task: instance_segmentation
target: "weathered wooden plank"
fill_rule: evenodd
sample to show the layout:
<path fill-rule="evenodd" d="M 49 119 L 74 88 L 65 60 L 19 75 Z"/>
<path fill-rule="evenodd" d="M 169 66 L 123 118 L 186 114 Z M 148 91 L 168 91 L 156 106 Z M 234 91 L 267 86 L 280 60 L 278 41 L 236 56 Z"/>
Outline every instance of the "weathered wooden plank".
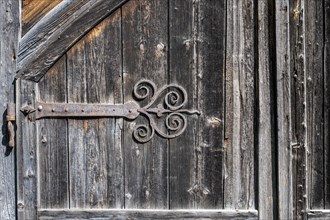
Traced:
<path fill-rule="evenodd" d="M 225 34 L 225 23 L 226 9 L 224 1 L 200 1 L 195 3 L 198 7 L 197 22 L 196 56 L 197 80 L 196 84 L 197 88 L 198 102 L 197 108 L 203 113 L 199 117 L 197 128 L 197 141 L 195 146 L 195 150 L 197 154 L 197 161 L 195 169 L 197 172 L 197 184 L 200 185 L 200 194 L 195 194 L 195 200 L 199 209 L 223 209 L 223 181 L 224 123 L 224 88 Z"/>
<path fill-rule="evenodd" d="M 276 104 L 274 101 L 274 87 L 275 83 L 274 76 L 276 66 L 274 66 L 276 57 L 274 41 L 275 21 L 273 20 L 274 14 L 274 6 L 272 2 L 267 0 L 260 0 L 257 5 L 258 15 L 258 85 L 257 89 L 258 91 L 258 205 L 259 219 L 277 219 L 275 204 L 276 199 L 275 182 L 275 156 L 273 149 L 275 149 L 275 126 L 274 108 Z"/>
<path fill-rule="evenodd" d="M 330 0 L 325 0 L 324 7 L 324 46 L 324 164 L 325 184 L 324 188 L 325 196 L 325 209 L 330 209 L 330 175 L 328 175 L 330 172 L 330 114 L 330 98 L 329 100 L 330 94 Z"/>
<path fill-rule="evenodd" d="M 37 180 L 38 176 L 37 169 L 37 151 L 36 124 L 33 120 L 33 115 L 29 115 L 25 116 L 22 112 L 19 111 L 20 107 L 28 105 L 35 106 L 35 95 L 36 83 L 24 80 L 18 80 L 16 84 L 16 103 L 18 108 L 16 117 L 17 119 L 17 146 L 16 150 L 17 154 L 17 168 L 18 166 L 17 175 L 17 219 L 37 219 Z"/>
<path fill-rule="evenodd" d="M 197 17 L 198 13 L 196 5 L 191 1 L 170 1 L 169 15 L 170 17 L 169 26 L 170 46 L 169 56 L 170 60 L 169 67 L 169 80 L 185 87 L 188 93 L 188 101 L 187 108 L 197 109 L 197 97 L 196 82 L 197 70 L 196 65 L 197 61 L 196 57 Z M 195 161 L 197 161 L 195 150 L 196 139 L 197 135 L 195 129 L 197 125 L 195 120 L 188 120 L 187 131 L 178 138 L 170 141 L 170 155 L 169 159 L 170 185 L 170 190 L 169 188 L 171 209 L 184 208 L 190 208 L 197 207 L 194 199 L 197 195 L 200 185 L 196 182 L 195 167 Z"/>
<path fill-rule="evenodd" d="M 65 52 L 98 23 L 108 16 L 128 0 L 111 0 L 107 1 L 101 0 L 95 0 L 89 1 L 81 0 L 77 1 L 70 0 L 66 1 L 63 1 L 59 4 L 30 30 L 22 39 L 20 43 L 20 47 L 18 57 L 18 77 L 38 81 L 46 72 Z"/>
<path fill-rule="evenodd" d="M 39 219 L 43 220 L 50 219 L 56 219 L 60 218 L 67 219 L 93 219 L 97 218 L 108 219 L 206 219 L 223 220 L 228 219 L 247 220 L 258 219 L 258 212 L 255 210 L 221 210 L 223 211 L 215 210 L 149 210 L 133 209 L 131 210 L 42 210 L 38 213 Z"/>
<path fill-rule="evenodd" d="M 70 191 L 70 208 L 122 208 L 124 205 L 123 200 L 124 196 L 123 179 L 123 159 L 121 143 L 121 135 L 122 121 L 111 118 L 101 118 L 99 119 L 69 120 L 69 159 Z M 67 54 L 68 101 L 70 103 L 78 102 L 83 103 L 107 103 L 111 104 L 122 103 L 122 63 L 121 59 L 122 55 L 121 48 L 121 12 L 117 11 L 97 26 L 71 49 Z"/>
<path fill-rule="evenodd" d="M 330 210 L 310 210 L 307 214 L 307 219 L 320 220 L 325 220 L 330 219 Z"/>
<path fill-rule="evenodd" d="M 291 115 L 291 95 L 292 97 L 291 88 L 290 60 L 289 41 L 289 17 L 288 13 L 290 13 L 289 8 L 289 2 L 286 0 L 276 0 L 275 4 L 276 30 L 276 73 L 277 105 L 277 146 L 278 168 L 277 172 L 278 176 L 278 215 L 279 219 L 293 219 L 293 203 L 292 166 L 292 151 L 291 140 L 292 136 Z"/>
<path fill-rule="evenodd" d="M 233 197 L 233 189 L 234 191 L 233 182 L 233 152 L 232 137 L 234 128 L 233 127 L 234 112 L 233 105 L 233 99 L 234 95 L 233 86 L 233 65 L 234 67 L 233 58 L 234 40 L 235 40 L 233 36 L 234 32 L 234 9 L 233 7 L 234 1 L 227 1 L 226 6 L 226 58 L 225 81 L 225 112 L 224 125 L 225 123 L 224 132 L 224 153 L 223 166 L 224 188 L 224 209 L 231 209 L 235 208 Z"/>
<path fill-rule="evenodd" d="M 227 129 L 231 129 L 232 133 L 227 131 L 226 142 L 232 145 L 226 145 L 227 156 L 225 161 L 233 163 L 231 164 L 226 164 L 226 168 L 231 165 L 233 166 L 232 173 L 226 172 L 225 185 L 231 179 L 229 183 L 232 184 L 232 195 L 231 200 L 226 201 L 226 207 L 233 207 L 239 209 L 253 209 L 255 206 L 255 177 L 254 154 L 256 125 L 255 108 L 256 104 L 255 97 L 255 59 L 254 55 L 255 51 L 255 34 L 254 23 L 255 19 L 254 8 L 254 1 L 234 1 L 232 5 L 232 17 L 233 21 L 232 32 L 229 36 L 233 39 L 227 43 L 232 42 L 230 50 L 233 53 L 226 56 L 232 56 L 232 66 L 227 71 L 227 77 L 232 77 L 233 82 L 232 89 L 233 98 L 232 100 L 233 118 L 228 119 L 233 123 Z M 228 189 L 225 190 L 228 194 Z"/>
<path fill-rule="evenodd" d="M 123 30 L 123 55 L 124 89 L 124 102 L 132 100 L 132 91 L 135 84 L 143 78 L 153 81 L 159 88 L 167 84 L 168 34 L 168 0 L 135 0 L 129 2 L 122 7 Z M 168 207 L 168 181 L 167 170 L 168 166 L 167 159 L 168 151 L 166 139 L 161 138 L 156 135 L 147 144 L 139 144 L 131 137 L 135 126 L 142 124 L 150 123 L 141 117 L 133 122 L 124 122 L 124 129 L 125 132 L 123 145 L 125 148 L 125 208 L 158 208 L 160 209 Z M 164 117 L 156 119 L 161 130 L 164 123 Z M 148 102 L 141 102 L 142 106 Z M 162 104 L 161 99 L 158 104 Z"/>
<path fill-rule="evenodd" d="M 68 172 L 68 165 L 67 128 L 68 124 L 66 119 L 41 119 L 37 124 L 38 159 L 38 207 L 43 208 L 69 208 Z M 63 56 L 47 73 L 43 79 L 38 84 L 37 94 L 37 99 L 44 102 L 67 103 L 66 60 L 66 56 Z"/>
<path fill-rule="evenodd" d="M 62 1 L 63 0 L 45 0 L 39 1 L 41 0 L 22 0 L 22 35 L 23 35 L 28 31 L 45 15 L 52 9 Z"/>
<path fill-rule="evenodd" d="M 302 217 L 302 212 L 306 207 L 307 196 L 306 195 L 306 167 L 307 169 L 306 158 L 307 154 L 306 147 L 306 128 L 306 87 L 305 54 L 305 42 L 304 28 L 305 10 L 304 2 L 298 0 L 290 1 L 289 8 L 289 22 L 290 28 L 289 41 L 290 55 L 291 63 L 290 61 L 291 85 L 291 110 L 292 114 L 291 118 L 292 122 L 293 168 L 293 182 L 294 190 L 293 198 L 294 212 L 294 218 L 301 219 Z"/>
<path fill-rule="evenodd" d="M 192 109 L 197 109 L 197 87 L 195 86 L 197 82 L 197 59 L 196 55 L 197 33 L 198 4 L 194 4 L 192 0 L 177 0 L 169 2 L 169 79 L 170 82 L 180 84 L 187 90 L 188 96 L 188 102 L 185 108 Z M 169 182 L 169 189 L 170 209 L 197 208 L 196 199 L 200 195 L 201 183 L 197 183 L 195 170 L 197 158 L 196 149 L 197 134 L 196 130 L 197 126 L 197 119 L 189 117 L 187 121 L 187 128 L 185 132 L 176 139 L 170 140 L 169 144 L 170 149 L 169 156 L 169 173 L 170 177 Z"/>
<path fill-rule="evenodd" d="M 324 19 L 323 12 L 323 1 L 305 1 L 304 14 L 305 21 L 304 26 L 305 34 L 305 47 L 306 95 L 306 106 L 307 112 L 306 116 L 307 136 L 307 151 L 309 152 L 308 159 L 308 181 L 310 189 L 308 187 L 308 202 L 311 204 L 307 204 L 309 209 L 320 209 L 324 208 L 324 180 L 326 173 L 324 173 L 324 111 L 323 107 L 324 103 L 324 88 L 322 85 L 324 81 L 323 72 L 323 58 L 324 28 L 323 23 Z"/>
<path fill-rule="evenodd" d="M 6 104 L 9 102 L 14 102 L 15 93 L 14 78 L 16 70 L 16 53 L 19 31 L 19 1 L 13 0 L 6 1 L 0 1 L 0 104 L 0 123 L 2 130 L 0 138 L 1 142 L 0 159 L 0 208 L 0 219 L 16 219 L 16 197 L 15 178 L 16 174 L 15 165 L 15 151 L 8 147 L 9 138 L 6 119 Z"/>

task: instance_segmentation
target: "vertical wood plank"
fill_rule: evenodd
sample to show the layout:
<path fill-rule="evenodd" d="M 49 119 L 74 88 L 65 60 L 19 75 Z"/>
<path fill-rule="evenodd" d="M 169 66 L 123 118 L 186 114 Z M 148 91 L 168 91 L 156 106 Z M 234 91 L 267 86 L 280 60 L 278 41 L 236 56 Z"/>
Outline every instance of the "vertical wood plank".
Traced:
<path fill-rule="evenodd" d="M 231 190 L 227 188 L 226 182 L 229 182 L 228 187 L 232 187 L 232 195 L 230 199 L 226 201 L 225 207 L 233 207 L 236 209 L 255 209 L 255 169 L 254 158 L 256 144 L 254 135 L 256 131 L 255 108 L 256 102 L 255 95 L 255 59 L 254 55 L 255 51 L 255 28 L 254 23 L 255 19 L 254 6 L 254 1 L 233 1 L 232 5 L 227 4 L 233 8 L 228 10 L 232 15 L 232 21 L 228 20 L 229 24 L 232 22 L 232 33 L 227 37 L 232 37 L 232 40 L 227 39 L 227 45 L 229 48 L 227 55 L 227 63 L 230 67 L 227 70 L 227 79 L 231 77 L 233 81 L 232 90 L 233 97 L 232 102 L 232 107 L 230 107 L 231 102 L 226 103 L 227 108 L 233 108 L 233 119 L 226 113 L 229 117 L 228 121 L 232 121 L 231 126 L 225 128 L 230 130 L 226 132 L 226 149 L 227 153 L 226 162 L 232 162 L 233 167 L 230 174 L 226 170 L 225 186 L 225 190 L 228 194 Z M 231 164 L 226 164 L 226 168 Z M 230 84 L 227 89 L 231 88 Z M 232 64 L 230 61 L 232 58 Z"/>
<path fill-rule="evenodd" d="M 233 54 L 234 44 L 234 26 L 235 22 L 234 11 L 234 1 L 226 1 L 226 12 L 226 59 L 225 82 L 225 117 L 224 121 L 225 125 L 224 140 L 224 161 L 223 165 L 224 187 L 224 209 L 231 209 L 235 208 L 233 193 L 234 188 L 233 184 L 233 174 L 234 176 L 233 167 L 233 140 L 232 138 L 234 130 L 233 126 L 234 114 L 234 105 L 233 101 L 234 97 L 233 77 L 234 71 L 234 58 Z"/>
<path fill-rule="evenodd" d="M 17 146 L 16 150 L 17 154 L 17 165 L 18 169 L 17 176 L 17 219 L 37 219 L 37 180 L 38 176 L 37 171 L 37 153 L 36 124 L 33 120 L 33 114 L 29 116 L 25 116 L 19 111 L 20 107 L 26 106 L 28 105 L 35 106 L 35 94 L 36 84 L 33 82 L 22 80 L 18 80 L 16 84 L 17 88 L 16 101 L 18 107 L 17 114 Z"/>
<path fill-rule="evenodd" d="M 70 208 L 123 208 L 123 162 L 121 142 L 121 133 L 122 121 L 114 119 L 101 118 L 95 119 L 69 120 L 69 169 L 70 181 Z M 122 102 L 121 45 L 121 20 L 120 11 L 117 11 L 98 25 L 86 36 L 71 49 L 67 54 L 68 103 L 106 103 L 113 104 Z"/>
<path fill-rule="evenodd" d="M 291 121 L 292 115 L 291 108 L 291 80 L 290 67 L 291 59 L 290 61 L 289 20 L 289 16 L 290 10 L 289 5 L 289 1 L 285 0 L 275 0 L 276 34 L 276 75 L 277 81 L 276 85 L 277 91 L 277 135 L 278 179 L 278 215 L 279 219 L 293 219 L 293 192 L 292 177 L 293 173 L 292 164 L 292 148 L 291 144 L 292 134 L 292 126 Z"/>
<path fill-rule="evenodd" d="M 330 94 L 330 0 L 325 0 L 324 7 L 324 29 L 325 27 L 324 34 L 324 73 L 324 130 L 324 163 L 325 185 L 325 209 L 330 209 L 330 175 L 328 175 L 330 172 L 330 114 L 330 98 L 329 100 Z"/>
<path fill-rule="evenodd" d="M 198 109 L 197 98 L 197 37 L 198 32 L 197 27 L 198 12 L 197 8 L 198 4 L 191 0 L 176 0 L 169 2 L 169 79 L 170 82 L 180 84 L 186 89 L 188 96 L 188 102 L 185 108 L 192 109 Z M 184 133 L 177 138 L 170 140 L 169 164 L 170 184 L 169 193 L 170 205 L 170 209 L 197 208 L 196 199 L 204 195 L 198 191 L 202 189 L 201 183 L 197 182 L 196 170 L 197 152 L 197 119 L 188 115 L 187 128 Z"/>
<path fill-rule="evenodd" d="M 295 0 L 290 2 L 289 9 L 289 18 L 290 32 L 289 36 L 290 46 L 290 71 L 292 80 L 291 83 L 291 98 L 292 106 L 291 104 L 292 120 L 292 133 L 293 167 L 293 198 L 293 202 L 294 218 L 301 219 L 302 217 L 302 212 L 305 208 L 307 199 L 306 192 L 306 170 L 307 166 L 306 161 L 306 147 L 308 147 L 306 139 L 306 82 L 305 59 L 305 49 L 304 20 L 306 12 L 304 5 L 305 1 Z"/>
<path fill-rule="evenodd" d="M 197 198 L 198 208 L 211 209 L 223 209 L 223 149 L 224 129 L 224 83 L 225 37 L 226 23 L 225 25 L 226 8 L 225 1 L 199 1 L 198 27 L 198 36 L 196 44 L 197 48 L 197 69 L 198 109 L 203 113 L 199 116 L 198 133 L 198 139 L 195 148 L 197 154 L 197 182 L 200 186 L 200 190 L 201 195 Z"/>
<path fill-rule="evenodd" d="M 275 126 L 272 116 L 274 116 L 274 100 L 273 91 L 274 87 L 273 78 L 274 73 L 273 69 L 274 65 L 273 59 L 276 54 L 272 52 L 275 48 L 273 42 L 274 24 L 272 19 L 274 16 L 273 12 L 274 10 L 272 2 L 267 0 L 262 0 L 257 2 L 258 18 L 258 87 L 257 85 L 258 91 L 258 209 L 259 219 L 276 219 L 276 208 L 274 200 L 276 201 L 275 187 L 274 183 L 275 177 L 274 173 L 275 159 L 273 151 L 275 144 L 274 140 L 275 140 L 274 134 Z"/>
<path fill-rule="evenodd" d="M 16 51 L 18 44 L 20 22 L 19 24 L 19 13 L 20 3 L 16 0 L 9 0 L 7 1 L 0 1 L 0 104 L 0 123 L 2 132 L 0 138 L 1 143 L 0 146 L 0 168 L 1 166 L 0 175 L 0 219 L 16 219 L 16 197 L 15 178 L 16 174 L 15 165 L 15 151 L 8 147 L 9 137 L 7 127 L 7 122 L 5 117 L 6 113 L 6 104 L 9 102 L 14 102 L 15 90 L 14 80 L 16 69 Z"/>
<path fill-rule="evenodd" d="M 67 137 L 67 119 L 43 119 L 37 122 L 37 130 L 38 134 L 37 138 L 38 146 L 38 183 L 39 187 L 38 194 L 38 207 L 43 208 L 69 208 L 68 172 L 68 160 Z M 46 102 L 67 103 L 66 60 L 66 56 L 63 56 L 47 73 L 44 77 L 38 84 L 37 96 L 39 100 Z"/>
<path fill-rule="evenodd" d="M 225 2 L 207 1 L 203 2 L 183 1 L 175 1 L 170 3 L 170 50 L 170 79 L 187 87 L 190 103 L 188 107 L 201 110 L 202 114 L 199 118 L 199 123 L 195 122 L 192 117 L 188 123 L 188 129 L 180 138 L 170 141 L 171 147 L 170 157 L 171 175 L 171 208 L 223 208 L 223 179 L 222 171 L 223 141 L 223 131 L 224 97 L 223 93 L 224 79 L 224 35 L 218 33 L 225 33 Z"/>
<path fill-rule="evenodd" d="M 167 67 L 168 35 L 168 0 L 136 0 L 128 2 L 122 9 L 123 25 L 123 51 L 124 85 L 124 102 L 132 100 L 132 93 L 133 87 L 140 79 L 147 79 L 153 81 L 159 88 L 167 84 Z M 141 117 L 133 122 L 125 122 L 124 130 L 125 164 L 125 208 L 159 208 L 163 209 L 168 207 L 167 184 L 167 150 L 167 140 L 159 137 L 156 135 L 147 144 L 139 144 L 133 139 L 132 135 L 134 127 L 149 122 Z M 157 125 L 162 127 L 161 122 Z M 156 120 L 163 120 L 161 117 Z"/>
<path fill-rule="evenodd" d="M 308 158 L 308 175 L 310 189 L 308 189 L 309 199 L 310 204 L 307 206 L 311 209 L 324 209 L 324 179 L 327 174 L 324 171 L 324 116 L 323 112 L 324 100 L 324 87 L 322 85 L 324 81 L 323 74 L 323 47 L 324 39 L 323 24 L 324 20 L 323 13 L 323 1 L 305 1 L 305 9 L 304 13 L 305 19 L 305 48 L 306 82 L 306 99 L 307 113 L 306 117 L 307 135 L 307 148 L 309 153 Z"/>

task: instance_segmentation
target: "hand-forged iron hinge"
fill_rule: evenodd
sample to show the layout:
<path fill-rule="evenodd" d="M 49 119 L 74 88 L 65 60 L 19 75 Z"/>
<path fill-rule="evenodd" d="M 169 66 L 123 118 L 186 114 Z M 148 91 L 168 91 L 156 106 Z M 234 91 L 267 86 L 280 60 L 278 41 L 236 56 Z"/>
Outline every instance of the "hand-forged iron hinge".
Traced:
<path fill-rule="evenodd" d="M 174 138 L 182 134 L 186 128 L 187 124 L 187 120 L 185 114 L 195 114 L 199 115 L 200 111 L 184 109 L 183 108 L 188 102 L 186 90 L 181 86 L 174 84 L 164 86 L 158 90 L 155 84 L 149 80 L 141 80 L 134 86 L 133 95 L 135 99 L 147 103 L 141 107 L 136 101 L 130 101 L 123 104 L 94 104 L 72 103 L 47 103 L 36 101 L 36 109 L 30 106 L 25 106 L 21 109 L 22 113 L 29 114 L 36 111 L 36 119 L 47 118 L 66 118 L 99 117 L 120 117 L 132 120 L 136 119 L 139 115 L 143 115 L 149 122 L 147 125 L 143 124 L 137 125 L 133 131 L 133 136 L 136 141 L 141 143 L 145 143 L 151 140 L 155 133 L 164 138 Z M 157 125 L 156 118 L 161 118 L 164 117 L 165 130 L 163 132 Z M 163 99 L 163 101 L 157 102 L 159 99 Z"/>
<path fill-rule="evenodd" d="M 9 134 L 9 141 L 8 146 L 13 148 L 15 145 L 15 134 L 14 123 L 16 120 L 16 105 L 13 103 L 8 103 L 7 106 L 7 115 L 6 113 L 7 126 Z"/>

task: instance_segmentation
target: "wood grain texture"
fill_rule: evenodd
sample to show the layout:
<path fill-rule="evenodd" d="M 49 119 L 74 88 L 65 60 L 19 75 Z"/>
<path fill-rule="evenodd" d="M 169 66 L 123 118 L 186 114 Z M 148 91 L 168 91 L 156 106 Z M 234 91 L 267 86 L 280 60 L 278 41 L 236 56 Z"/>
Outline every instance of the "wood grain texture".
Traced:
<path fill-rule="evenodd" d="M 234 115 L 233 106 L 233 45 L 234 40 L 233 35 L 234 20 L 233 7 L 234 1 L 227 1 L 226 6 L 226 55 L 225 82 L 225 102 L 224 137 L 224 153 L 223 164 L 224 192 L 224 209 L 228 209 L 235 208 L 233 201 L 233 166 L 230 165 L 233 163 L 233 150 L 232 146 L 233 122 Z"/>
<path fill-rule="evenodd" d="M 305 44 L 306 41 L 304 31 L 305 8 L 304 1 L 297 0 L 290 2 L 289 9 L 290 10 L 289 17 L 290 32 L 289 37 L 290 58 L 291 60 L 290 64 L 291 90 L 292 133 L 293 168 L 293 197 L 294 214 L 293 218 L 302 219 L 302 210 L 306 209 L 307 200 L 306 191 L 306 167 L 307 169 L 306 158 L 307 154 L 306 147 L 308 148 L 306 136 L 306 127 L 308 130 L 306 123 L 306 80 L 307 82 L 305 64 L 306 66 Z"/>
<path fill-rule="evenodd" d="M 41 20 L 22 38 L 18 55 L 18 73 L 17 77 L 38 81 L 47 71 L 64 53 L 97 24 L 112 13 L 128 0 L 108 0 L 110 1 L 98 0 L 87 1 L 81 0 L 74 1 L 72 0 L 67 1 L 63 1 L 59 4 Z"/>
<path fill-rule="evenodd" d="M 41 0 L 43 1 L 37 0 L 22 0 L 22 35 L 23 35 L 27 32 L 44 16 L 52 9 L 62 1 L 63 0 Z"/>
<path fill-rule="evenodd" d="M 330 209 L 330 175 L 328 175 L 330 172 L 330 114 L 330 98 L 329 100 L 330 94 L 330 0 L 325 0 L 324 5 L 324 63 L 324 165 L 325 183 L 325 187 L 324 191 L 325 195 L 325 209 Z"/>
<path fill-rule="evenodd" d="M 42 210 L 38 213 L 39 219 L 43 220 L 63 218 L 68 219 L 84 219 L 99 218 L 107 220 L 108 219 L 173 219 L 204 219 L 223 220 L 228 219 L 247 220 L 258 219 L 258 212 L 255 210 L 225 210 L 221 211 L 209 210 L 177 210 L 173 211 L 167 210 L 136 210 L 131 210 L 76 210 L 72 211 L 68 210 Z"/>
<path fill-rule="evenodd" d="M 324 131 L 324 88 L 322 85 L 324 81 L 323 67 L 324 31 L 324 27 L 323 2 L 319 1 L 306 1 L 304 14 L 305 20 L 305 33 L 305 52 L 306 86 L 306 102 L 307 110 L 306 119 L 307 133 L 308 169 L 308 194 L 309 195 L 307 207 L 310 209 L 323 209 L 325 200 L 324 195 L 324 190 L 325 176 L 330 174 L 324 173 L 324 140 L 325 136 Z"/>
<path fill-rule="evenodd" d="M 15 151 L 8 147 L 9 137 L 6 118 L 6 104 L 9 102 L 14 102 L 15 92 L 14 77 L 16 70 L 16 51 L 18 46 L 19 26 L 19 1 L 13 0 L 6 1 L 0 1 L 0 104 L 0 123 L 1 127 L 0 144 L 0 205 L 0 219 L 7 220 L 16 219 L 16 197 L 15 178 L 16 174 L 15 165 Z"/>
<path fill-rule="evenodd" d="M 102 118 L 98 119 L 69 119 L 69 159 L 70 193 L 70 208 L 123 208 L 124 205 L 123 200 L 124 196 L 123 185 L 123 162 L 121 133 L 122 123 L 121 119 L 107 118 Z M 121 42 L 121 22 L 120 11 L 117 11 L 97 26 L 71 49 L 67 54 L 68 103 L 106 103 L 111 104 L 122 103 Z"/>
<path fill-rule="evenodd" d="M 197 143 L 195 147 L 197 155 L 197 184 L 200 184 L 206 197 L 201 200 L 195 197 L 199 209 L 223 209 L 223 154 L 224 150 L 223 146 L 224 136 L 224 71 L 225 67 L 224 63 L 225 59 L 225 24 L 226 6 L 224 1 L 200 1 L 198 7 L 197 39 L 196 48 L 198 52 L 197 57 L 197 73 L 198 103 L 197 107 L 203 114 L 197 118 L 199 119 L 197 126 L 198 130 Z"/>
<path fill-rule="evenodd" d="M 69 208 L 68 166 L 68 155 L 67 136 L 68 138 L 67 129 L 68 125 L 66 119 L 43 119 L 36 122 L 37 124 L 37 134 L 35 138 L 37 139 L 38 147 L 37 153 L 38 155 L 38 207 L 43 208 Z M 66 77 L 66 58 L 64 55 L 48 72 L 46 76 L 37 84 L 37 99 L 44 102 L 66 103 L 67 99 L 66 86 L 67 86 Z"/>
<path fill-rule="evenodd" d="M 274 64 L 276 64 L 273 60 L 276 55 L 274 51 L 275 47 L 274 43 L 274 20 L 272 19 L 274 16 L 274 4 L 270 1 L 262 0 L 258 2 L 258 28 L 257 26 L 258 34 L 258 84 L 257 88 L 258 92 L 258 203 L 259 219 L 276 219 L 277 213 L 275 206 L 276 199 L 274 171 L 275 171 L 275 156 L 274 152 L 275 144 L 275 138 L 274 131 L 276 131 L 274 120 L 275 109 L 274 92 L 275 88 L 274 87 Z"/>
<path fill-rule="evenodd" d="M 330 210 L 310 210 L 307 214 L 307 218 L 305 219 L 321 220 L 326 220 L 330 218 Z"/>
<path fill-rule="evenodd" d="M 17 218 L 29 220 L 32 219 L 37 219 L 37 181 L 38 177 L 37 168 L 37 153 L 36 124 L 33 120 L 33 115 L 26 116 L 21 112 L 19 110 L 19 106 L 24 106 L 28 105 L 35 106 L 35 95 L 36 83 L 24 80 L 18 80 L 16 84 L 16 103 L 18 107 L 16 118 L 17 118 L 17 146 L 16 150 L 17 165 L 18 169 L 17 172 Z"/>
<path fill-rule="evenodd" d="M 169 1 L 169 82 L 180 84 L 187 90 L 188 96 L 188 102 L 185 108 L 192 109 L 198 109 L 197 98 L 197 87 L 195 86 L 197 82 L 197 41 L 198 3 L 194 4 L 192 0 L 177 0 L 175 1 Z M 196 168 L 197 156 L 197 122 L 196 118 L 189 117 L 186 131 L 178 138 L 169 141 L 170 148 L 169 157 L 169 168 L 170 180 L 169 197 L 171 209 L 193 208 L 197 208 L 197 199 L 202 200 L 199 196 L 204 196 L 201 192 L 203 186 L 202 183 L 197 181 L 197 172 Z M 180 15 L 181 19 L 177 19 Z"/>
<path fill-rule="evenodd" d="M 132 91 L 135 84 L 142 79 L 147 79 L 153 81 L 159 88 L 167 84 L 168 52 L 168 0 L 136 0 L 128 2 L 122 9 L 123 29 L 123 62 L 124 84 L 124 102 L 132 100 Z M 125 208 L 156 208 L 163 209 L 168 207 L 168 176 L 167 172 L 168 164 L 167 160 L 168 152 L 167 140 L 155 135 L 150 142 L 143 144 L 139 144 L 133 139 L 132 135 L 134 127 L 149 122 L 141 117 L 133 122 L 124 122 L 124 129 L 125 163 Z M 165 119 L 157 118 L 157 122 Z M 160 121 L 157 125 L 162 127 Z"/>
<path fill-rule="evenodd" d="M 290 13 L 288 0 L 276 0 L 275 4 L 276 30 L 276 77 L 277 81 L 276 85 L 277 91 L 277 154 L 278 172 L 278 215 L 279 219 L 293 219 L 293 189 L 292 176 L 293 172 L 292 163 L 292 147 L 291 143 L 292 137 L 292 115 L 291 98 L 292 94 L 291 85 L 290 62 L 291 64 L 289 45 L 290 30 L 288 13 Z"/>
<path fill-rule="evenodd" d="M 254 177 L 255 173 L 254 155 L 256 126 L 255 109 L 256 104 L 255 95 L 255 82 L 256 84 L 254 51 L 255 45 L 255 30 L 254 23 L 255 17 L 254 8 L 255 6 L 253 1 L 234 1 L 228 4 L 227 9 L 227 21 L 228 29 L 227 43 L 226 68 L 226 82 L 231 81 L 233 82 L 226 85 L 226 97 L 232 95 L 232 98 L 226 101 L 226 115 L 225 122 L 226 126 L 225 137 L 225 148 L 226 154 L 225 165 L 225 178 L 224 182 L 225 188 L 225 195 L 230 197 L 225 197 L 225 207 L 232 208 L 254 209 L 255 205 L 255 181 Z"/>

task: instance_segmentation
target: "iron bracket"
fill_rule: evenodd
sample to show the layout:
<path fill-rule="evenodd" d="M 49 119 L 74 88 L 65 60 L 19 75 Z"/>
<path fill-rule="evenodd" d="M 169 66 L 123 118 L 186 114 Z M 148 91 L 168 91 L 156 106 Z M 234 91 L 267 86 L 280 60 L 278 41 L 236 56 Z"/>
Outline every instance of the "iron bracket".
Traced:
<path fill-rule="evenodd" d="M 149 124 L 141 124 L 136 126 L 133 131 L 133 136 L 136 141 L 141 143 L 145 143 L 151 140 L 155 133 L 164 138 L 170 139 L 178 136 L 182 134 L 186 128 L 187 124 L 186 114 L 193 115 L 199 115 L 200 111 L 184 109 L 184 107 L 188 101 L 187 91 L 179 85 L 175 84 L 166 85 L 159 89 L 156 86 L 151 80 L 141 80 L 133 87 L 133 95 L 136 100 L 147 104 L 142 106 L 135 101 L 130 101 L 123 104 L 96 104 L 74 103 L 47 103 L 39 101 L 36 101 L 36 110 L 30 106 L 25 106 L 20 110 L 26 114 L 29 114 L 35 111 L 36 120 L 44 118 L 77 118 L 110 117 L 119 117 L 133 120 L 137 118 L 141 115 L 148 120 Z M 165 129 L 161 130 L 158 126 L 156 119 L 158 120 L 163 117 L 164 119 Z M 163 128 L 164 126 L 159 126 Z"/>

